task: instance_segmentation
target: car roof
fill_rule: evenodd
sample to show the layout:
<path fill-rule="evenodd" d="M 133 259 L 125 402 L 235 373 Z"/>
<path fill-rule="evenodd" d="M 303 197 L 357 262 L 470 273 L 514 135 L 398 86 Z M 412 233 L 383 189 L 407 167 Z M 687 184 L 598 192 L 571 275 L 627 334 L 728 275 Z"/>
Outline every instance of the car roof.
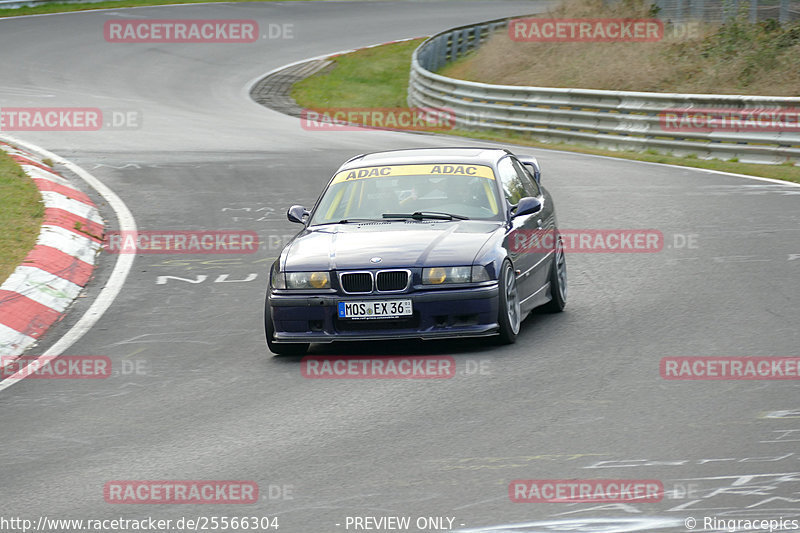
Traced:
<path fill-rule="evenodd" d="M 384 151 L 365 154 L 354 157 L 347 161 L 341 166 L 338 171 L 369 166 L 382 166 L 406 164 L 444 163 L 453 164 L 482 164 L 491 166 L 503 156 L 512 153 L 507 150 L 494 148 L 458 147 L 451 147 L 447 148 L 425 148 Z"/>

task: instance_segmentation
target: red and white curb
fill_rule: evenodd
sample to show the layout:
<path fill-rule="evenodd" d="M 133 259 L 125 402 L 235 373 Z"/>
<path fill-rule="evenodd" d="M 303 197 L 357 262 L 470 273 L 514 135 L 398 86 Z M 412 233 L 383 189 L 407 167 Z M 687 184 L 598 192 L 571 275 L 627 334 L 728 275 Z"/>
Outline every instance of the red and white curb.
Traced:
<path fill-rule="evenodd" d="M 52 324 L 58 321 L 89 280 L 102 242 L 104 224 L 94 204 L 86 194 L 76 189 L 65 179 L 32 154 L 1 142 L 0 148 L 18 162 L 25 173 L 33 179 L 41 194 L 45 208 L 41 231 L 35 246 L 23 261 L 0 287 L 0 356 L 18 356 L 36 342 Z M 0 369 L 11 362 L 13 358 L 5 357 L 0 362 Z"/>

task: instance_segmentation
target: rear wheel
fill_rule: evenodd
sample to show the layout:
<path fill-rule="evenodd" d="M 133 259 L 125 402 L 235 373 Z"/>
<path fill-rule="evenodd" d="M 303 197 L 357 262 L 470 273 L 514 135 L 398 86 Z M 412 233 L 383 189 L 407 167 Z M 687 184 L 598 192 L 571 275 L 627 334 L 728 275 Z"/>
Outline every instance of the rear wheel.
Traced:
<path fill-rule="evenodd" d="M 274 336 L 275 332 L 274 325 L 271 315 L 271 307 L 267 298 L 265 302 L 264 318 L 265 326 L 265 332 L 267 345 L 270 351 L 277 355 L 302 355 L 306 353 L 310 343 L 276 343 Z"/>
<path fill-rule="evenodd" d="M 512 344 L 516 341 L 522 319 L 521 314 L 519 297 L 517 287 L 516 275 L 509 261 L 505 261 L 502 266 L 499 278 L 499 289 L 498 322 L 500 329 L 499 341 L 503 344 Z"/>
<path fill-rule="evenodd" d="M 554 313 L 563 311 L 566 304 L 567 294 L 567 272 L 565 256 L 562 239 L 559 237 L 556 242 L 556 246 L 555 255 L 550 274 L 550 289 L 552 300 L 546 304 L 540 308 L 546 312 Z"/>

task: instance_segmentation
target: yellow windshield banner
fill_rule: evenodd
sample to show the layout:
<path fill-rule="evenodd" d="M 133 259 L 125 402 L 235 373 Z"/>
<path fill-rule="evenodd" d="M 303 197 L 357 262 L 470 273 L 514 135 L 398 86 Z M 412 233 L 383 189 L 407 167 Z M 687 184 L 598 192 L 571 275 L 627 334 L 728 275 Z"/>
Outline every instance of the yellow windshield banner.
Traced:
<path fill-rule="evenodd" d="M 405 165 L 367 167 L 343 171 L 336 174 L 331 184 L 355 180 L 382 177 L 389 177 L 419 175 L 458 175 L 466 177 L 479 177 L 494 180 L 495 178 L 491 167 L 483 165 L 441 164 Z"/>

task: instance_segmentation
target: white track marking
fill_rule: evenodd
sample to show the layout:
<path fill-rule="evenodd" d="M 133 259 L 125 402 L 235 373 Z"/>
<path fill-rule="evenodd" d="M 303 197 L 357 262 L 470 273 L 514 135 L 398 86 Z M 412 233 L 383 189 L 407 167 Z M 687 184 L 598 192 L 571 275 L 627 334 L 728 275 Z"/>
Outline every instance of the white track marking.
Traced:
<path fill-rule="evenodd" d="M 716 174 L 767 182 L 775 184 L 792 186 L 795 187 L 800 187 L 800 183 L 770 178 L 761 177 L 702 168 L 678 165 L 652 162 L 639 161 L 621 158 L 617 158 L 612 156 L 604 156 L 592 154 L 585 154 L 577 152 L 565 152 L 571 154 L 592 157 L 608 159 L 615 161 L 627 161 L 633 163 L 649 165 L 655 165 L 665 167 Z M 564 151 L 536 148 L 538 150 L 543 150 L 552 152 L 565 153 Z"/>
<path fill-rule="evenodd" d="M 131 269 L 135 258 L 135 254 L 120 254 L 110 276 L 105 285 L 89 308 L 73 327 L 68 331 L 39 358 L 58 356 L 68 349 L 93 327 L 111 305 L 120 292 Z M 13 137 L 3 136 L 0 138 L 63 165 L 82 179 L 107 201 L 117 216 L 120 231 L 133 232 L 137 231 L 135 219 L 126 205 L 113 191 L 87 171 L 75 164 L 57 155 L 30 143 L 19 140 Z M 23 379 L 19 374 L 24 372 L 23 368 L 20 372 L 0 382 L 0 392 L 10 387 Z"/>
<path fill-rule="evenodd" d="M 795 187 L 800 187 L 800 183 L 770 178 L 761 177 L 702 168 L 671 164 L 642 161 L 606 155 L 588 154 L 566 150 L 519 145 L 512 143 L 503 143 L 500 141 L 479 141 L 455 135 L 439 134 L 434 134 L 435 136 L 448 137 L 457 137 L 475 142 L 482 142 L 483 144 L 501 147 L 507 147 L 511 146 L 521 148 L 516 152 L 521 153 L 527 150 L 532 150 L 548 152 L 558 155 L 572 155 L 593 158 L 607 159 L 617 162 L 627 162 L 633 164 L 650 165 L 714 174 L 742 178 Z"/>

